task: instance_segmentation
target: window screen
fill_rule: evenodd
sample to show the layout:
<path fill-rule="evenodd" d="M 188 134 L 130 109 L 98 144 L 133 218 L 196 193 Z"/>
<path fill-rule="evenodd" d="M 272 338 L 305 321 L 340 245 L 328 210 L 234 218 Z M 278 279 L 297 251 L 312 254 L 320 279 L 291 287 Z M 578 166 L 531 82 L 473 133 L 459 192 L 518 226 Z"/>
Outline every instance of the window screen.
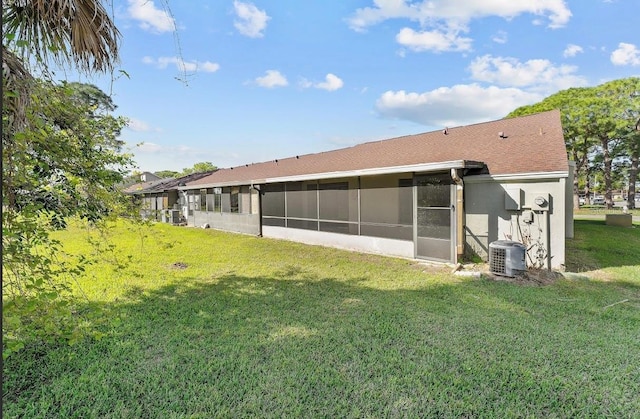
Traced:
<path fill-rule="evenodd" d="M 239 211 L 239 198 L 240 188 L 238 187 L 232 187 L 230 191 L 230 212 L 234 213 L 238 213 Z"/>
<path fill-rule="evenodd" d="M 325 220 L 348 221 L 350 220 L 350 203 L 349 186 L 348 182 L 339 182 L 337 183 L 328 183 L 319 185 L 319 201 L 320 219 Z"/>
<path fill-rule="evenodd" d="M 312 183 L 294 182 L 286 185 L 287 217 L 303 218 L 308 219 L 317 219 L 318 210 L 317 209 L 317 183 Z"/>
<path fill-rule="evenodd" d="M 263 196 L 262 201 L 263 215 L 267 216 L 284 217 L 285 215 L 285 201 L 284 184 L 270 184 L 262 186 Z"/>

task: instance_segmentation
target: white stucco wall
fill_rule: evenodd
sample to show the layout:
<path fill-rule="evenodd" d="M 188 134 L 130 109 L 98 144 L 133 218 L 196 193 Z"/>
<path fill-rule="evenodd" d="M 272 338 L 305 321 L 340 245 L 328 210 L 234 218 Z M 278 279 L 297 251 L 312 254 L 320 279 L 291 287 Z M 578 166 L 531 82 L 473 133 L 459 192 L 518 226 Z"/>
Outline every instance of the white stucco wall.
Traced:
<path fill-rule="evenodd" d="M 486 260 L 488 256 L 489 244 L 496 240 L 515 240 L 526 244 L 529 249 L 527 261 L 528 266 L 550 267 L 556 269 L 563 269 L 565 262 L 565 239 L 567 232 L 566 196 L 568 175 L 564 173 L 564 177 L 535 178 L 531 176 L 513 177 L 497 179 L 485 175 L 481 176 L 465 177 L 465 232 L 467 249 Z M 535 202 L 535 197 L 544 197 L 548 202 L 547 207 L 538 207 Z"/>
<path fill-rule="evenodd" d="M 326 246 L 349 250 L 407 258 L 414 258 L 414 246 L 412 241 L 407 241 L 365 236 L 349 235 L 334 233 L 279 227 L 267 226 L 263 226 L 263 236 L 273 238 L 289 240 L 309 244 Z"/>
<path fill-rule="evenodd" d="M 204 212 L 195 210 L 193 215 L 188 218 L 188 226 L 202 227 L 204 224 L 208 224 L 210 228 L 221 230 L 246 234 L 257 235 L 260 233 L 260 218 L 258 214 L 227 213 L 213 212 Z"/>

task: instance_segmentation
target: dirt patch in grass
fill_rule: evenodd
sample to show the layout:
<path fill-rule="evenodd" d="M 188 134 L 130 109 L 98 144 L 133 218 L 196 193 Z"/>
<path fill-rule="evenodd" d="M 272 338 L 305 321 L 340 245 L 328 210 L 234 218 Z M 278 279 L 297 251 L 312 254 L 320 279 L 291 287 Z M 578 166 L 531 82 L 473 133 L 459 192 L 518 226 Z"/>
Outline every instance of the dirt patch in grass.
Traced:
<path fill-rule="evenodd" d="M 441 263 L 419 262 L 411 264 L 411 268 L 428 274 L 435 273 L 442 273 L 453 272 L 454 267 L 450 265 Z"/>
<path fill-rule="evenodd" d="M 176 262 L 171 265 L 171 268 L 176 269 L 185 269 L 189 266 L 185 263 L 181 262 Z"/>
<path fill-rule="evenodd" d="M 484 274 L 488 279 L 492 280 L 512 283 L 520 285 L 535 286 L 546 286 L 554 283 L 563 277 L 561 273 L 552 270 L 540 269 L 530 269 L 525 272 L 514 277 L 501 276 L 488 272 Z"/>

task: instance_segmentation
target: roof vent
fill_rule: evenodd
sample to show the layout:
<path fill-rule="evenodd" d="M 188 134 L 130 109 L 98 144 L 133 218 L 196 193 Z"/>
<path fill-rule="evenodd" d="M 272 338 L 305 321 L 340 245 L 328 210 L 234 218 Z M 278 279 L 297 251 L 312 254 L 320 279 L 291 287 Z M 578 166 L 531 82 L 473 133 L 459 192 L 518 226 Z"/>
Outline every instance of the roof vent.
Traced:
<path fill-rule="evenodd" d="M 445 127 L 445 130 L 444 128 L 442 132 L 444 135 L 448 135 L 448 128 Z"/>
<path fill-rule="evenodd" d="M 507 136 L 503 131 L 499 131 L 501 132 L 498 132 L 498 135 L 499 137 L 504 139 L 508 137 Z"/>

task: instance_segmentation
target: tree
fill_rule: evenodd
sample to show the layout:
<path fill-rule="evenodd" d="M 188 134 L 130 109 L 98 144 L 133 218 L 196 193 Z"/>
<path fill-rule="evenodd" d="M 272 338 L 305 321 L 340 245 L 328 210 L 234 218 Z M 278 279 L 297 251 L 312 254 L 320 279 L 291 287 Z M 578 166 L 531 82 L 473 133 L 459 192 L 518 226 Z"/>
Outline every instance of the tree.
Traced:
<path fill-rule="evenodd" d="M 5 129 L 18 130 L 25 124 L 25 109 L 30 99 L 30 88 L 33 78 L 28 68 L 29 63 L 37 64 L 45 78 L 48 74 L 47 65 L 50 59 L 59 64 L 72 64 L 84 71 L 111 71 L 118 60 L 118 44 L 120 35 L 108 13 L 99 0 L 8 0 L 3 2 L 3 33 L 2 52 L 3 74 L 3 90 L 10 91 L 11 95 L 3 95 L 3 110 L 8 110 L 9 117 Z"/>
<path fill-rule="evenodd" d="M 589 179 L 595 170 L 601 172 L 607 206 L 611 208 L 613 204 L 612 196 L 613 172 L 616 162 L 621 159 L 630 159 L 633 163 L 633 154 L 636 146 L 637 136 L 633 128 L 638 119 L 639 95 L 640 90 L 638 77 L 629 79 L 615 80 L 592 88 L 574 88 L 561 91 L 548 97 L 536 104 L 519 108 L 507 116 L 512 117 L 558 108 L 561 112 L 565 139 L 569 156 L 576 164 L 576 176 L 574 180 L 574 207 L 578 207 L 579 179 L 585 180 L 587 196 L 589 191 Z M 637 180 L 637 171 L 629 170 L 629 185 Z"/>
<path fill-rule="evenodd" d="M 181 173 L 179 173 L 177 177 L 182 177 L 194 173 L 202 173 L 216 170 L 218 168 L 210 162 L 199 162 L 194 164 L 193 168 L 184 168 Z"/>
<path fill-rule="evenodd" d="M 160 171 L 154 172 L 154 175 L 164 179 L 165 178 L 174 178 L 178 177 L 179 173 L 180 172 L 169 170 L 164 170 Z"/>
<path fill-rule="evenodd" d="M 574 202 L 574 207 L 578 208 L 580 191 L 579 184 L 581 179 L 587 179 L 590 173 L 590 154 L 595 144 L 594 139 L 584 130 L 587 124 L 587 115 L 584 111 L 588 90 L 583 88 L 571 88 L 557 93 L 546 98 L 537 104 L 520 107 L 509 114 L 508 117 L 521 116 L 556 109 L 560 110 L 566 146 L 569 158 L 575 162 L 576 168 L 573 184 Z M 588 180 L 585 182 L 587 189 L 589 184 Z"/>
<path fill-rule="evenodd" d="M 640 78 L 635 77 L 616 80 L 605 83 L 598 87 L 598 93 L 610 103 L 609 111 L 616 120 L 615 135 L 618 139 L 617 144 L 621 149 L 620 153 L 629 164 L 629 168 L 627 181 L 628 185 L 627 204 L 629 208 L 635 208 L 635 185 L 638 181 L 638 176 L 640 153 Z"/>
<path fill-rule="evenodd" d="M 72 64 L 85 71 L 111 71 L 118 58 L 118 43 L 120 34 L 107 11 L 99 0 L 5 0 L 3 4 L 3 57 L 6 50 L 18 49 L 24 63 L 28 58 L 46 64 L 51 57 L 57 64 Z"/>
<path fill-rule="evenodd" d="M 52 229 L 65 228 L 68 218 L 79 217 L 94 222 L 118 212 L 120 207 L 126 202 L 116 189 L 133 163 L 130 156 L 122 152 L 122 142 L 116 138 L 126 123 L 125 118 L 112 116 L 100 110 L 114 106 L 110 101 L 90 100 L 84 93 L 98 88 L 38 81 L 32 87 L 32 96 L 26 111 L 26 127 L 18 132 L 3 131 L 3 154 L 2 175 L 3 209 L 2 216 L 3 238 L 3 355 L 7 356 L 27 343 L 45 339 L 64 339 L 73 342 L 84 334 L 89 323 L 72 314 L 74 310 L 74 299 L 68 280 L 82 271 L 82 260 L 72 263 L 61 260 L 59 245 L 48 236 Z M 95 91 L 91 98 L 102 98 L 101 92 Z M 8 116 L 3 111 L 3 129 Z"/>
<path fill-rule="evenodd" d="M 69 217 L 78 216 L 95 221 L 114 211 L 119 202 L 115 187 L 131 162 L 130 157 L 122 152 L 122 144 L 117 137 L 126 120 L 108 115 L 115 107 L 109 97 L 94 86 L 71 83 L 53 84 L 47 70 L 49 58 L 60 64 L 73 64 L 82 71 L 110 71 L 117 61 L 119 33 L 99 0 L 8 0 L 3 2 L 3 30 L 2 59 L 3 67 L 2 148 L 3 160 L 2 171 L 3 209 L 2 213 L 3 279 L 3 358 L 29 343 L 60 339 L 74 342 L 87 331 L 87 318 L 77 314 L 69 283 L 63 279 L 81 273 L 84 262 L 70 263 L 58 258 L 60 247 L 49 235 L 51 229 L 63 227 Z M 32 77 L 31 65 L 38 66 L 39 78 Z"/>

